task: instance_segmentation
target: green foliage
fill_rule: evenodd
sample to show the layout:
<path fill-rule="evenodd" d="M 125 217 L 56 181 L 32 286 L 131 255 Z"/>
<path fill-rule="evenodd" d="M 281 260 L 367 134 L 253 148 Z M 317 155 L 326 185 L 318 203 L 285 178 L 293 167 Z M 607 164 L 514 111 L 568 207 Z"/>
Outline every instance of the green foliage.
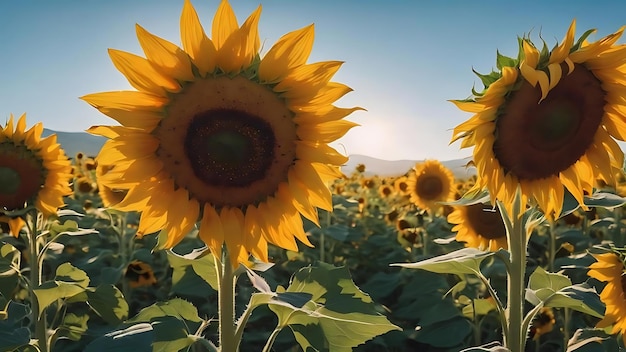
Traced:
<path fill-rule="evenodd" d="M 320 266 L 303 268 L 295 274 L 290 285 L 285 289 L 278 288 L 277 294 L 262 293 L 253 295 L 252 305 L 268 304 L 270 308 L 278 317 L 278 327 L 290 326 L 297 341 L 303 349 L 312 348 L 316 351 L 328 351 L 333 352 L 352 351 L 352 348 L 374 337 L 399 328 L 388 321 L 385 316 L 379 314 L 370 297 L 355 286 L 348 271 L 344 268 L 336 268 L 320 262 Z"/>

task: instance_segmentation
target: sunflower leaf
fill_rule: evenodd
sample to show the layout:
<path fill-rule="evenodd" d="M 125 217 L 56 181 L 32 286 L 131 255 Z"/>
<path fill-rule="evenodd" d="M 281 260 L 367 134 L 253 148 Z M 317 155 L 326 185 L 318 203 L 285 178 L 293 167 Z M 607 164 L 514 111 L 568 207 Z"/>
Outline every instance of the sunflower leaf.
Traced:
<path fill-rule="evenodd" d="M 75 267 L 69 263 L 63 263 L 57 268 L 54 280 L 45 282 L 34 290 L 34 293 L 39 303 L 40 309 L 40 313 L 44 311 L 48 306 L 60 299 L 68 299 L 83 293 L 86 289 L 89 283 L 89 278 L 84 271 Z"/>
<path fill-rule="evenodd" d="M 351 351 L 355 347 L 377 336 L 399 328 L 389 322 L 387 318 L 379 313 L 370 297 L 355 286 L 347 268 L 320 263 L 318 267 L 304 267 L 292 277 L 291 285 L 286 289 L 279 288 L 277 293 L 258 293 L 253 296 L 250 303 L 254 307 L 265 304 L 276 314 L 282 327 L 289 326 L 303 350 L 327 350 L 333 352 Z"/>
<path fill-rule="evenodd" d="M 143 322 L 149 322 L 156 318 L 167 316 L 175 317 L 180 320 L 184 320 L 192 322 L 200 323 L 201 319 L 198 315 L 197 308 L 189 302 L 179 298 L 175 298 L 165 302 L 159 302 L 143 309 L 135 316 L 126 322 L 132 323 Z"/>
<path fill-rule="evenodd" d="M 211 286 L 212 288 L 217 290 L 218 284 L 218 277 L 215 267 L 214 256 L 203 249 L 204 250 L 195 250 L 188 254 L 184 255 L 178 254 L 171 250 L 167 251 L 168 260 L 173 270 L 172 279 L 173 284 L 175 284 L 183 277 L 187 267 L 191 267 L 195 273 Z"/>
<path fill-rule="evenodd" d="M 480 273 L 480 265 L 483 260 L 496 254 L 498 252 L 490 252 L 468 247 L 443 255 L 438 256 L 430 259 L 414 263 L 403 264 L 397 263 L 391 265 L 414 269 L 421 269 L 436 273 L 459 274 L 476 274 Z"/>
<path fill-rule="evenodd" d="M 129 306 L 123 296 L 122 292 L 113 285 L 102 284 L 95 288 L 88 288 L 86 291 L 87 297 L 87 301 L 92 309 L 107 322 L 115 325 L 119 324 L 128 317 L 129 310 Z"/>

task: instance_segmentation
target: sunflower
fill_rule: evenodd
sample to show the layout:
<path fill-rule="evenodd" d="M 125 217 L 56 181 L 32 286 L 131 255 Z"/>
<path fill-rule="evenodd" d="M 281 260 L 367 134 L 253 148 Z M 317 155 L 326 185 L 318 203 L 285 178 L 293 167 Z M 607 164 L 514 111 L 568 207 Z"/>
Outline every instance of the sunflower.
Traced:
<path fill-rule="evenodd" d="M 394 187 L 396 191 L 397 192 L 402 195 L 404 195 L 408 194 L 409 190 L 407 182 L 409 177 L 405 176 L 399 176 L 394 182 Z"/>
<path fill-rule="evenodd" d="M 523 202 L 537 204 L 549 218 L 553 219 L 561 213 L 565 189 L 571 193 L 582 207 L 584 193 L 591 193 L 594 179 L 601 179 L 614 185 L 614 171 L 623 165 L 623 152 L 614 139 L 626 140 L 626 104 L 623 100 L 626 90 L 625 70 L 626 46 L 615 44 L 622 34 L 624 28 L 590 44 L 586 39 L 592 31 L 587 32 L 575 43 L 575 21 L 573 21 L 562 43 L 549 50 L 544 46 L 540 52 L 528 38 L 520 38 L 520 50 L 517 60 L 498 54 L 497 66 L 499 70 L 488 75 L 479 75 L 485 86 L 484 91 L 467 100 L 453 101 L 461 110 L 474 113 L 471 118 L 454 129 L 452 141 L 463 139 L 461 148 L 474 146 L 473 157 L 478 173 L 477 187 L 489 190 L 493 203 L 496 198 L 511 206 L 519 184 Z"/>
<path fill-rule="evenodd" d="M 357 124 L 342 119 L 359 108 L 340 108 L 332 104 L 351 90 L 348 86 L 330 80 L 343 63 L 338 61 L 306 63 L 312 48 L 314 33 L 313 25 L 285 34 L 261 59 L 259 54 L 260 42 L 258 28 L 261 6 L 240 26 L 228 1 L 221 1 L 213 21 L 211 40 L 206 34 L 191 3 L 187 0 L 184 4 L 180 21 L 182 48 L 150 33 L 137 25 L 137 35 L 146 58 L 116 50 L 108 50 L 114 65 L 124 74 L 136 91 L 106 92 L 87 95 L 81 98 L 123 126 L 93 126 L 88 132 L 109 138 L 96 158 L 98 162 L 116 167 L 100 178 L 101 183 L 113 189 L 128 189 L 128 193 L 116 209 L 142 211 L 138 235 L 165 230 L 167 248 L 176 245 L 199 222 L 199 236 L 219 259 L 225 242 L 232 264 L 247 262 L 249 254 L 267 262 L 267 242 L 291 250 L 298 250 L 295 238 L 307 245 L 312 246 L 303 230 L 301 215 L 318 225 L 317 207 L 332 211 L 331 193 L 326 183 L 342 176 L 338 167 L 348 160 L 328 145 Z"/>
<path fill-rule="evenodd" d="M 447 216 L 448 222 L 455 225 L 452 229 L 453 232 L 457 232 L 456 240 L 460 242 L 465 242 L 467 247 L 477 248 L 483 250 L 496 251 L 501 248 L 508 249 L 505 225 L 498 209 L 491 206 L 479 203 L 464 206 L 453 206 L 454 211 Z"/>
<path fill-rule="evenodd" d="M 425 162 L 416 164 L 413 171 L 406 182 L 411 202 L 420 208 L 426 210 L 435 210 L 441 207 L 440 202 L 444 202 L 450 200 L 454 195 L 455 188 L 453 187 L 454 179 L 452 172 L 437 160 L 426 160 Z"/>
<path fill-rule="evenodd" d="M 393 187 L 388 184 L 381 184 L 378 189 L 378 192 L 381 198 L 383 199 L 387 199 L 391 197 L 394 192 L 394 191 Z"/>
<path fill-rule="evenodd" d="M 128 190 L 122 189 L 114 189 L 106 185 L 99 181 L 106 174 L 114 168 L 114 166 L 104 165 L 100 163 L 96 163 L 96 180 L 98 192 L 99 195 L 105 208 L 110 208 L 120 203 L 128 193 Z"/>
<path fill-rule="evenodd" d="M 70 195 L 72 191 L 70 185 L 72 165 L 56 140 L 56 135 L 52 135 L 42 139 L 43 126 L 40 122 L 26 131 L 26 115 L 22 114 L 15 126 L 13 114 L 3 129 L 0 128 L 0 214 L 4 214 L 3 221 L 9 223 L 12 235 L 17 236 L 24 223 L 22 215 L 14 216 L 11 212 L 33 206 L 45 216 L 55 215 L 59 207 L 64 206 L 63 196 Z"/>
<path fill-rule="evenodd" d="M 610 253 L 592 254 L 597 261 L 589 266 L 588 276 L 607 283 L 602 290 L 600 297 L 601 301 L 606 305 L 605 316 L 597 325 L 600 329 L 613 325 L 612 334 L 621 333 L 625 345 L 626 343 L 626 299 L 624 289 L 626 286 L 626 278 L 623 258 L 619 255 L 610 251 Z"/>

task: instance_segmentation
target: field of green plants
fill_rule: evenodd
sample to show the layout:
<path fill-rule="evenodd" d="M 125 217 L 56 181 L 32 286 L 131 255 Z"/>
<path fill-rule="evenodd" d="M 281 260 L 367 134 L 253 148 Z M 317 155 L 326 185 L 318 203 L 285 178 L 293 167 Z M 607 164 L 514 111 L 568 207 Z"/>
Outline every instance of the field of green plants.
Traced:
<path fill-rule="evenodd" d="M 452 129 L 451 142 L 473 150 L 467 179 L 458 179 L 440 160 L 422 160 L 401 175 L 381 177 L 362 164 L 346 171 L 347 157 L 330 146 L 358 124 L 344 118 L 363 107 L 339 107 L 334 104 L 353 89 L 332 79 L 343 61 L 308 62 L 314 39 L 313 24 L 287 33 L 266 49 L 258 33 L 261 5 L 240 25 L 228 1 L 220 1 L 211 26 L 203 26 L 190 0 L 184 0 L 180 21 L 180 46 L 136 26 L 136 34 L 144 56 L 109 48 L 109 57 L 134 90 L 89 93 L 79 98 L 116 122 L 90 127 L 87 132 L 107 139 L 97 155 L 67 155 L 54 134 L 42 139 L 43 125 L 10 115 L 0 132 L 0 351 L 85 352 L 236 352 L 240 351 L 285 352 L 460 352 L 579 352 L 624 351 L 626 340 L 626 185 L 624 154 L 617 141 L 626 141 L 626 44 L 617 43 L 626 26 L 598 40 L 587 40 L 593 29 L 577 37 L 575 19 L 554 47 L 519 36 L 518 55 L 510 57 L 497 52 L 495 70 L 486 74 L 476 73 L 485 88 L 472 88 L 470 98 L 449 101 L 472 116 Z"/>

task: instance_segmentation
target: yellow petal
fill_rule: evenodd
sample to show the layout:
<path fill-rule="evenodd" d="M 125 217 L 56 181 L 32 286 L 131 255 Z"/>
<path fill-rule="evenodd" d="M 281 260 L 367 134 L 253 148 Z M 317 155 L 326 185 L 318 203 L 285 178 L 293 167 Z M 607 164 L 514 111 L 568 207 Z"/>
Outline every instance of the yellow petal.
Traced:
<path fill-rule="evenodd" d="M 204 205 L 203 215 L 200 226 L 199 233 L 200 238 L 217 258 L 221 258 L 222 250 L 222 246 L 224 242 L 224 232 L 220 218 L 213 206 L 208 203 Z"/>
<path fill-rule="evenodd" d="M 552 50 L 549 61 L 549 64 L 559 64 L 564 61 L 569 54 L 572 47 L 574 43 L 575 36 L 576 22 L 577 21 L 573 20 L 568 30 L 566 35 L 561 44 Z"/>
<path fill-rule="evenodd" d="M 235 14 L 227 0 L 222 0 L 217 10 L 213 20 L 212 29 L 212 38 L 216 48 L 219 51 L 231 34 L 238 30 L 239 26 Z"/>
<path fill-rule="evenodd" d="M 341 165 L 345 164 L 348 160 L 348 158 L 340 154 L 333 148 L 325 144 L 300 141 L 296 141 L 296 153 L 300 159 L 310 162 L 317 162 L 326 164 Z"/>
<path fill-rule="evenodd" d="M 342 137 L 352 128 L 360 124 L 345 120 L 339 120 L 316 124 L 299 125 L 296 132 L 299 138 L 305 141 L 328 143 L 332 142 Z"/>
<path fill-rule="evenodd" d="M 189 0 L 185 0 L 180 22 L 181 40 L 184 49 L 192 59 L 194 64 L 197 66 L 202 76 L 209 72 L 213 72 L 216 64 L 216 55 L 217 51 L 212 41 L 207 37 L 194 8 Z"/>
<path fill-rule="evenodd" d="M 311 52 L 314 39 L 314 25 L 312 24 L 301 29 L 283 35 L 270 49 L 260 62 L 258 74 L 261 81 L 271 83 L 281 80 L 291 69 L 305 64 Z"/>
<path fill-rule="evenodd" d="M 167 91 L 176 92 L 180 90 L 179 83 L 156 70 L 148 60 L 130 53 L 125 52 L 113 49 L 109 49 L 109 53 L 114 65 L 127 79 L 133 87 L 140 91 L 148 92 L 165 98 Z"/>
<path fill-rule="evenodd" d="M 138 39 L 147 59 L 167 76 L 172 77 L 180 81 L 192 81 L 194 78 L 191 67 L 191 63 L 187 54 L 176 45 L 150 33 L 138 24 L 136 24 L 136 30 Z"/>

